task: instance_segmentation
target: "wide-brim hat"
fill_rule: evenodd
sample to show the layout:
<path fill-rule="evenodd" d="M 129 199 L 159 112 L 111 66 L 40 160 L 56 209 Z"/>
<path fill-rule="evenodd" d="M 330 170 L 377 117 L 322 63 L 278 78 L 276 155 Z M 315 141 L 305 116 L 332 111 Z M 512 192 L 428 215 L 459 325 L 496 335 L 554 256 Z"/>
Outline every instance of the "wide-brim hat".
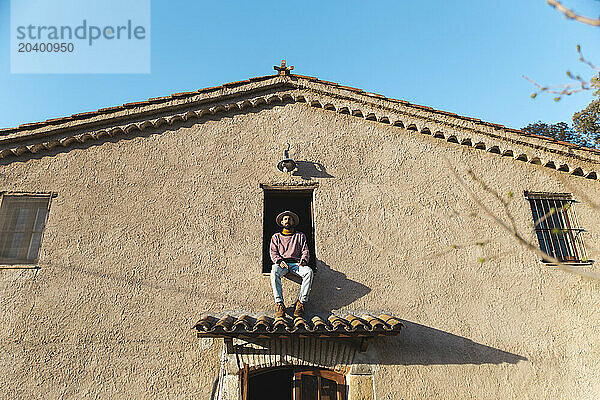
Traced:
<path fill-rule="evenodd" d="M 276 223 L 280 226 L 282 226 L 281 223 L 283 217 L 287 215 L 291 217 L 293 220 L 293 226 L 297 226 L 299 222 L 299 218 L 297 214 L 291 211 L 287 210 L 286 210 L 277 215 L 276 219 Z"/>

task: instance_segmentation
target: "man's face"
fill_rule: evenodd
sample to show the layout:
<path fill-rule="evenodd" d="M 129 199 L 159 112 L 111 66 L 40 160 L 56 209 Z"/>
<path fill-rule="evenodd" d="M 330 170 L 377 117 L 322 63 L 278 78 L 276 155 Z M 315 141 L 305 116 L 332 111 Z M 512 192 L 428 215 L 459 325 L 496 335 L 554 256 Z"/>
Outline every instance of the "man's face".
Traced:
<path fill-rule="evenodd" d="M 282 226 L 287 229 L 290 229 L 293 225 L 293 218 L 288 215 L 284 215 L 281 221 Z"/>

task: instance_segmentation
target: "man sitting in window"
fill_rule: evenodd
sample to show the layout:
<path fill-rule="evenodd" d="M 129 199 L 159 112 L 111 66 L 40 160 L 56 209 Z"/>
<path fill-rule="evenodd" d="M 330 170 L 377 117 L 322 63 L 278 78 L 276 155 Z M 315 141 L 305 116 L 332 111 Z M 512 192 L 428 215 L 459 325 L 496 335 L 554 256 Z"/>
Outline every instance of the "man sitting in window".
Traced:
<path fill-rule="evenodd" d="M 298 215 L 290 211 L 285 211 L 276 216 L 276 221 L 279 226 L 283 228 L 281 233 L 276 233 L 272 236 L 270 244 L 270 256 L 273 263 L 271 273 L 271 283 L 276 304 L 276 318 L 281 318 L 285 316 L 285 307 L 282 294 L 281 277 L 290 272 L 299 275 L 302 279 L 300 290 L 299 299 L 296 303 L 294 317 L 302 317 L 304 310 L 304 304 L 308 301 L 308 297 L 311 287 L 313 276 L 313 270 L 308 266 L 309 256 L 309 251 L 306 236 L 301 232 L 295 231 L 294 227 L 298 225 L 299 221 Z"/>

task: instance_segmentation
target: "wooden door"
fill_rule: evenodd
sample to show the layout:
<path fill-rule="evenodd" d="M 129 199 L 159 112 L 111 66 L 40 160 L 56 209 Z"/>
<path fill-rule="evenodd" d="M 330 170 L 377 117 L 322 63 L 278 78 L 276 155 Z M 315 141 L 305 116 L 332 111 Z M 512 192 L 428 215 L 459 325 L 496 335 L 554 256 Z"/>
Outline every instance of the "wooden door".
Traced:
<path fill-rule="evenodd" d="M 343 375 L 327 370 L 308 370 L 304 371 L 299 371 L 294 373 L 294 400 L 345 400 L 345 380 Z"/>

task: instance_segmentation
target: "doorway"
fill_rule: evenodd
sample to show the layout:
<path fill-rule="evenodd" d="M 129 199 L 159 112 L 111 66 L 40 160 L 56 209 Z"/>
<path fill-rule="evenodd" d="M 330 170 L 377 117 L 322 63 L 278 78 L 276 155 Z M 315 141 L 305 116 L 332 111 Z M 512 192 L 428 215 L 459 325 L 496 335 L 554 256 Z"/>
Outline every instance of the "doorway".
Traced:
<path fill-rule="evenodd" d="M 244 389 L 244 393 L 248 393 L 244 400 L 345 400 L 346 394 L 345 377 L 341 374 L 328 370 L 315 368 L 285 367 L 271 368 L 245 373 L 249 374 L 246 380 L 247 385 Z"/>
<path fill-rule="evenodd" d="M 292 368 L 279 368 L 275 369 L 261 370 L 253 373 L 249 373 L 248 380 L 248 392 L 247 400 L 293 400 L 293 372 Z"/>

